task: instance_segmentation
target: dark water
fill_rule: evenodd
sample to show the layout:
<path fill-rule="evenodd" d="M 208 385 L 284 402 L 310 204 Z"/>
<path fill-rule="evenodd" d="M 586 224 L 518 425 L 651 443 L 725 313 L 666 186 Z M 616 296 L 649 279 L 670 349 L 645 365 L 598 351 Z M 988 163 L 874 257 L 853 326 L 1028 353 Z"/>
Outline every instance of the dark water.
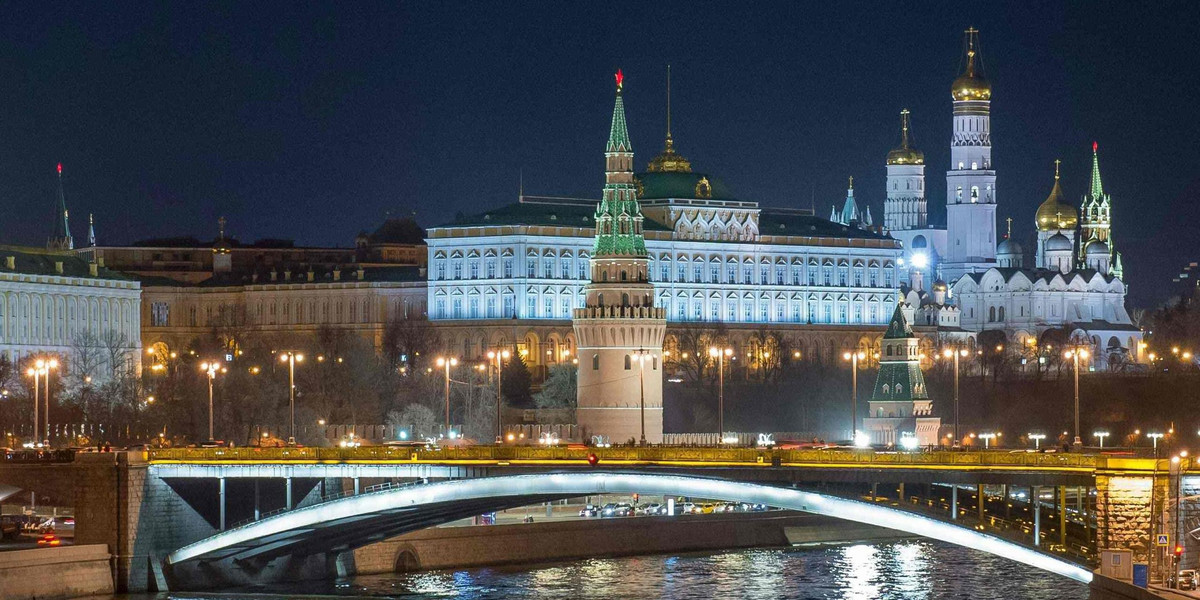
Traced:
<path fill-rule="evenodd" d="M 627 598 L 706 599 L 938 600 L 942 599 L 1085 600 L 1089 596 L 1086 585 L 987 554 L 937 542 L 905 541 L 816 548 L 767 549 L 689 555 L 602 559 L 524 567 L 360 576 L 337 582 L 310 582 L 300 585 L 222 594 L 168 594 L 169 598 L 181 600 L 258 596 L 258 592 L 291 598 L 303 595 L 333 595 L 345 597 L 390 597 L 410 599 L 460 598 L 475 599 L 592 599 Z"/>

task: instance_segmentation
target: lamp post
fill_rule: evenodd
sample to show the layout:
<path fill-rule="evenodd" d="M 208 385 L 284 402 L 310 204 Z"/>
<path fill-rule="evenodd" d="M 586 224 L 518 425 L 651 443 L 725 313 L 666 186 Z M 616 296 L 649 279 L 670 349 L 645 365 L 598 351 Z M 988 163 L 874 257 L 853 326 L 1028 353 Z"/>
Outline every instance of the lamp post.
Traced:
<path fill-rule="evenodd" d="M 958 447 L 960 443 L 959 426 L 960 422 L 959 399 L 959 379 L 960 367 L 959 362 L 960 356 L 965 357 L 969 352 L 965 349 L 947 349 L 943 351 L 943 356 L 947 358 L 953 358 L 953 371 L 954 379 L 953 392 L 954 414 L 954 434 L 953 447 Z"/>
<path fill-rule="evenodd" d="M 1109 436 L 1110 433 L 1106 431 L 1097 431 L 1093 433 L 1093 436 L 1099 439 L 1099 448 L 1104 449 L 1104 438 Z"/>
<path fill-rule="evenodd" d="M 1026 436 L 1035 441 L 1035 450 L 1040 449 L 1040 441 L 1046 438 L 1046 434 L 1039 434 L 1031 433 Z"/>
<path fill-rule="evenodd" d="M 202 362 L 200 366 L 201 371 L 207 374 L 208 380 L 208 440 L 211 441 L 215 440 L 214 431 L 214 404 L 213 400 L 214 394 L 214 380 L 218 372 L 224 372 L 220 361 L 214 360 L 210 361 Z"/>
<path fill-rule="evenodd" d="M 635 356 L 639 364 L 640 411 L 641 429 L 639 445 L 646 446 L 645 427 L 645 406 L 644 383 L 644 362 L 649 359 L 648 349 L 640 349 L 636 351 Z"/>
<path fill-rule="evenodd" d="M 501 414 L 502 392 L 501 378 L 502 374 L 502 361 L 507 359 L 512 355 L 507 349 L 500 351 L 489 351 L 487 356 L 489 360 L 494 359 L 496 362 L 496 387 L 497 391 L 496 406 L 496 445 L 503 443 L 502 434 Z"/>
<path fill-rule="evenodd" d="M 717 359 L 718 363 L 718 432 L 719 444 L 724 435 L 723 418 L 723 375 L 724 371 L 723 364 L 725 356 L 732 356 L 733 352 L 732 348 L 727 347 L 723 349 L 714 346 L 709 348 L 709 356 Z"/>
<path fill-rule="evenodd" d="M 304 361 L 304 355 L 291 351 L 286 351 L 280 354 L 281 362 L 289 364 L 289 400 L 290 426 L 288 444 L 295 445 L 295 397 L 294 368 L 296 363 Z"/>
<path fill-rule="evenodd" d="M 40 426 L 39 410 L 40 404 L 39 398 L 40 384 L 40 376 L 44 365 L 44 361 L 40 359 L 35 364 L 35 366 L 28 369 L 26 374 L 34 378 L 33 419 L 33 425 L 31 433 L 36 443 Z"/>
<path fill-rule="evenodd" d="M 1157 444 L 1158 440 L 1162 438 L 1166 434 L 1155 432 L 1149 433 L 1146 435 L 1151 438 L 1156 458 L 1157 456 Z"/>
<path fill-rule="evenodd" d="M 1082 446 L 1082 441 L 1080 433 L 1080 416 L 1079 409 L 1080 405 L 1079 384 L 1079 363 L 1080 359 L 1088 359 L 1088 354 L 1087 350 L 1081 347 L 1076 347 L 1066 352 L 1064 357 L 1073 359 L 1074 371 L 1074 431 L 1075 435 L 1073 445 L 1076 446 Z"/>
<path fill-rule="evenodd" d="M 850 437 L 852 444 L 855 440 L 857 415 L 857 367 L 858 361 L 865 358 L 865 352 L 856 350 L 856 351 L 844 353 L 843 358 L 852 362 L 852 387 L 850 409 Z"/>
<path fill-rule="evenodd" d="M 50 383 L 49 379 L 50 371 L 57 369 L 58 363 L 56 359 L 51 358 L 46 361 L 42 372 L 45 388 L 45 392 L 43 400 L 44 404 L 45 434 L 43 439 L 47 446 L 49 445 L 50 429 L 49 417 L 50 395 Z"/>
<path fill-rule="evenodd" d="M 998 434 L 989 432 L 987 433 L 979 433 L 978 438 L 985 440 L 985 450 L 990 448 L 990 441 L 996 438 Z"/>
<path fill-rule="evenodd" d="M 439 357 L 436 361 L 437 367 L 444 367 L 444 386 L 445 408 L 445 426 L 446 436 L 450 437 L 450 369 L 458 364 L 457 358 L 445 358 Z"/>

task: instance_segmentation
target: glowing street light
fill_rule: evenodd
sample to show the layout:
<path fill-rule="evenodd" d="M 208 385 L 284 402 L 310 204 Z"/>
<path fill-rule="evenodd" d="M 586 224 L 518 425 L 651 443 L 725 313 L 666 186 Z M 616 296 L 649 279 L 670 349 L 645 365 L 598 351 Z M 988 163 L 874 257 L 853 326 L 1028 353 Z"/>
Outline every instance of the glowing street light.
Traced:
<path fill-rule="evenodd" d="M 289 401 L 290 423 L 290 430 L 288 442 L 289 445 L 295 445 L 295 397 L 294 368 L 296 363 L 304 361 L 304 355 L 291 351 L 280 352 L 280 361 L 289 365 Z"/>
<path fill-rule="evenodd" d="M 1106 431 L 1097 431 L 1093 433 L 1093 436 L 1099 439 L 1099 446 L 1102 450 L 1104 446 L 1104 439 L 1110 435 L 1110 433 Z"/>
<path fill-rule="evenodd" d="M 502 395 L 501 381 L 503 360 L 507 360 L 511 355 L 510 351 L 506 349 L 499 351 L 489 351 L 487 355 L 490 360 L 496 360 L 497 409 L 496 416 L 496 444 L 501 444 L 503 440 L 502 435 L 501 413 Z"/>
<path fill-rule="evenodd" d="M 712 345 L 708 350 L 709 356 L 717 359 L 718 365 L 718 384 L 719 388 L 718 399 L 718 436 L 724 436 L 723 419 L 723 378 L 724 371 L 723 364 L 725 357 L 733 355 L 733 349 L 728 347 L 722 349 Z"/>
<path fill-rule="evenodd" d="M 851 439 L 857 441 L 857 369 L 858 362 L 866 357 L 866 352 L 856 350 L 852 352 L 845 352 L 843 355 L 844 360 L 852 362 L 852 391 L 851 395 L 850 414 L 851 418 L 850 423 L 850 431 Z"/>
<path fill-rule="evenodd" d="M 215 377 L 218 372 L 224 372 L 220 361 L 215 360 L 202 362 L 200 366 L 201 371 L 207 374 L 208 380 L 208 440 L 211 441 L 215 440 L 214 431 L 213 390 Z"/>
<path fill-rule="evenodd" d="M 997 438 L 997 433 L 988 432 L 984 433 L 979 433 L 978 438 L 985 440 L 985 449 L 990 449 L 990 441 Z"/>
<path fill-rule="evenodd" d="M 1079 407 L 1080 403 L 1079 396 L 1079 363 L 1080 359 L 1087 359 L 1089 355 L 1086 349 L 1082 347 L 1076 347 L 1064 353 L 1064 357 L 1073 359 L 1074 371 L 1074 431 L 1075 435 L 1074 440 L 1074 446 L 1082 446 L 1082 440 L 1080 435 L 1079 412 Z"/>
<path fill-rule="evenodd" d="M 633 357 L 639 364 L 640 411 L 641 426 L 640 445 L 646 445 L 645 428 L 645 406 L 644 383 L 644 370 L 645 362 L 651 359 L 648 349 L 639 349 L 634 353 Z"/>
<path fill-rule="evenodd" d="M 1030 433 L 1026 436 L 1035 442 L 1035 449 L 1040 449 L 1040 441 L 1046 438 L 1046 434 L 1034 433 Z"/>
<path fill-rule="evenodd" d="M 960 357 L 966 357 L 969 352 L 965 349 L 956 349 L 948 348 L 943 351 L 943 356 L 948 359 L 953 358 L 954 370 L 953 368 L 954 380 L 953 392 L 954 412 L 954 435 L 953 446 L 958 447 L 960 442 L 959 427 L 959 361 Z"/>
<path fill-rule="evenodd" d="M 1164 438 L 1165 434 L 1158 432 L 1151 432 L 1146 434 L 1146 436 L 1152 439 L 1153 447 L 1156 453 L 1157 451 L 1157 444 L 1159 439 Z"/>
<path fill-rule="evenodd" d="M 436 359 L 436 366 L 444 368 L 444 373 L 445 419 L 445 429 L 448 435 L 450 432 L 450 369 L 458 364 L 457 358 L 445 358 L 440 357 Z"/>

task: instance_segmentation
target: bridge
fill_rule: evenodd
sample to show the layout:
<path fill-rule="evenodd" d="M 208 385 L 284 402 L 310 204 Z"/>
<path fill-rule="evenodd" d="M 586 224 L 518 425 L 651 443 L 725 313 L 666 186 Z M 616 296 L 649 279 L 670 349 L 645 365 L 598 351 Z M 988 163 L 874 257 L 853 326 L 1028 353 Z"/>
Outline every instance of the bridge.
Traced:
<path fill-rule="evenodd" d="M 64 476 L 76 481 L 77 540 L 110 544 L 116 559 L 118 582 L 128 589 L 165 588 L 169 582 L 186 587 L 232 574 L 260 581 L 319 565 L 322 573 L 340 553 L 402 533 L 500 509 L 598 493 L 640 493 L 752 502 L 878 525 L 999 554 L 1056 573 L 1085 581 L 1091 573 L 1080 567 L 1097 547 L 1125 547 L 1152 559 L 1151 519 L 1171 505 L 1171 490 L 1194 497 L 1200 481 L 1190 462 L 1081 453 L 1055 454 L 1000 451 L 892 452 L 857 450 L 650 447 L 608 448 L 478 446 L 434 449 L 400 447 L 181 449 L 77 455 L 68 463 L 0 464 L 0 483 L 18 487 L 61 486 Z M 879 485 L 889 489 L 901 502 L 872 503 Z M 989 501 L 984 486 L 1002 486 L 1001 501 Z M 1015 508 L 1028 512 L 1022 528 L 1007 513 Z M 1186 552 L 1200 552 L 1196 542 L 1187 536 Z M 1026 506 L 1013 501 L 1015 490 L 1023 490 Z M 1047 534 L 1056 515 L 1058 540 Z M 1181 523 L 1193 516 L 1185 504 Z"/>

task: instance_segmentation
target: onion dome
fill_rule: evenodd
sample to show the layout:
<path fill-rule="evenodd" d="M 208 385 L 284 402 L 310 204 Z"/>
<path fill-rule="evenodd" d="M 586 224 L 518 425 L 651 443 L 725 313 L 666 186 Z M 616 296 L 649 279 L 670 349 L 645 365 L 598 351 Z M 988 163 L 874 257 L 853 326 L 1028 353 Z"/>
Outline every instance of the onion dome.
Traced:
<path fill-rule="evenodd" d="M 1069 238 L 1061 233 L 1056 233 L 1047 240 L 1045 244 L 1045 251 L 1072 251 L 1072 244 Z"/>
<path fill-rule="evenodd" d="M 887 165 L 924 165 L 924 156 L 922 152 L 910 146 L 909 135 L 909 113 L 908 109 L 901 110 L 902 134 L 901 145 L 888 153 L 887 160 Z"/>
<path fill-rule="evenodd" d="M 976 64 L 978 29 L 970 28 L 966 30 L 967 56 L 966 70 L 952 83 L 952 96 L 955 101 L 989 101 L 991 94 L 991 85 L 983 76 L 980 68 Z"/>
<path fill-rule="evenodd" d="M 692 173 L 691 165 L 689 160 L 675 152 L 672 138 L 668 132 L 664 151 L 652 159 L 647 166 L 647 172 L 667 172 Z"/>
<path fill-rule="evenodd" d="M 1022 247 L 1015 241 L 1010 238 L 1006 238 L 999 243 L 997 247 L 997 255 L 1018 255 L 1022 253 Z"/>
<path fill-rule="evenodd" d="M 1078 222 L 1078 212 L 1074 207 L 1064 201 L 1060 185 L 1059 165 L 1060 161 L 1056 160 L 1055 182 L 1050 194 L 1044 202 L 1040 205 L 1035 214 L 1035 224 L 1039 231 L 1048 231 L 1064 229 L 1076 229 Z"/>
<path fill-rule="evenodd" d="M 1110 252 L 1109 246 L 1104 242 L 1098 239 L 1094 239 L 1087 244 L 1085 248 L 1085 254 L 1089 256 L 1095 255 L 1108 256 Z"/>
<path fill-rule="evenodd" d="M 941 279 L 937 279 L 932 283 L 931 289 L 936 292 L 941 291 L 947 291 L 948 287 L 947 283 Z"/>

